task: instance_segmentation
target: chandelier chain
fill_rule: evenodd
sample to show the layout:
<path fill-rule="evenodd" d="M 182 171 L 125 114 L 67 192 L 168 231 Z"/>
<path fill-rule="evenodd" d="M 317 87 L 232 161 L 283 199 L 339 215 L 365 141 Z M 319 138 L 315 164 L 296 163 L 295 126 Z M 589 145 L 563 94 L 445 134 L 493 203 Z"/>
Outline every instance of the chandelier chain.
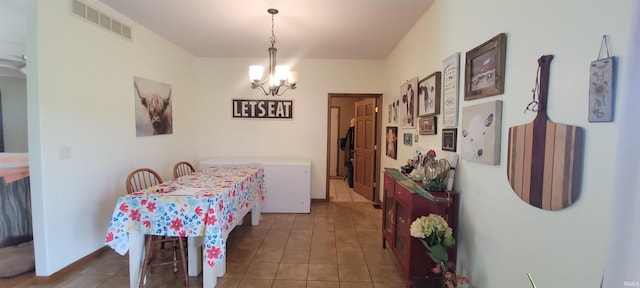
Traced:
<path fill-rule="evenodd" d="M 275 27 L 274 22 L 274 14 L 270 15 L 272 16 L 272 37 L 271 35 L 270 40 L 272 47 L 274 47 L 277 40 L 275 35 L 274 28 Z"/>

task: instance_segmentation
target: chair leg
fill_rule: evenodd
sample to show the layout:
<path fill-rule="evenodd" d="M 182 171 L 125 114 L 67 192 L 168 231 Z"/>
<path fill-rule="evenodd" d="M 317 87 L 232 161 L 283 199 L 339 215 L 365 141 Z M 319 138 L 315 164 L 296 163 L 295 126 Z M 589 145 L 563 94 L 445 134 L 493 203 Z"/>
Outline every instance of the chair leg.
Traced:
<path fill-rule="evenodd" d="M 178 270 L 177 265 L 177 251 L 178 249 L 176 241 L 172 241 L 173 249 L 173 271 L 175 274 Z"/>
<path fill-rule="evenodd" d="M 156 254 L 157 252 L 158 254 L 158 247 L 163 243 L 155 243 L 149 246 L 152 246 L 152 248 L 150 253 L 149 262 L 153 261 L 154 258 L 155 260 Z M 153 274 L 155 273 L 155 267 L 154 265 L 150 265 L 150 273 Z M 152 238 L 152 242 L 154 240 L 156 240 L 161 236 L 149 235 L 150 238 Z"/>
<path fill-rule="evenodd" d="M 152 264 L 152 263 L 157 256 L 156 254 L 158 249 L 161 245 L 161 243 L 154 243 L 157 238 L 153 238 L 159 236 L 150 235 L 146 235 L 145 244 L 145 255 L 143 260 L 140 279 L 139 288 L 143 288 L 146 275 L 148 269 L 153 274 L 154 267 L 158 264 L 162 265 L 162 263 Z M 177 272 L 178 252 L 178 248 L 179 250 L 182 264 L 182 268 L 184 273 L 185 286 L 189 286 L 189 278 L 188 273 L 187 260 L 183 238 L 177 238 L 173 241 L 169 241 L 173 243 L 173 260 L 174 272 Z M 169 262 L 165 264 L 172 264 Z"/>
<path fill-rule="evenodd" d="M 184 272 L 185 284 L 185 286 L 189 287 L 189 280 L 187 262 L 185 250 L 183 243 L 183 239 L 181 236 L 179 239 L 178 237 L 178 242 L 181 256 L 183 272 Z"/>
<path fill-rule="evenodd" d="M 145 251 L 144 258 L 142 263 L 142 267 L 141 271 L 140 276 L 139 288 L 143 288 L 147 271 L 151 258 L 152 242 L 152 237 L 154 237 L 150 235 L 146 235 Z"/>

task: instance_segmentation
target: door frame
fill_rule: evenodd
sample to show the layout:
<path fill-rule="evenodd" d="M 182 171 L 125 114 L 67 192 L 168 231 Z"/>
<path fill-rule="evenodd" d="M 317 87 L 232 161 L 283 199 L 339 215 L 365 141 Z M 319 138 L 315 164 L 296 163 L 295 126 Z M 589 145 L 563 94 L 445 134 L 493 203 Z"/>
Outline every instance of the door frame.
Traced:
<path fill-rule="evenodd" d="M 349 97 L 356 98 L 374 98 L 376 103 L 377 110 L 376 115 L 376 133 L 375 140 L 376 150 L 374 153 L 374 181 L 375 185 L 373 199 L 373 203 L 380 203 L 380 190 L 382 185 L 380 177 L 381 157 L 381 139 L 382 135 L 381 131 L 382 123 L 382 112 L 383 94 L 379 93 L 328 93 L 327 118 L 327 147 L 326 166 L 325 177 L 326 185 L 325 198 L 328 202 L 330 199 L 330 167 L 329 150 L 332 144 L 330 140 L 331 126 L 331 115 L 332 99 L 337 98 Z"/>
<path fill-rule="evenodd" d="M 339 168 L 340 162 L 340 151 L 339 142 L 340 136 L 338 133 L 338 143 L 334 143 L 333 145 L 329 146 L 327 151 L 328 155 L 328 158 L 331 157 L 331 150 L 336 149 L 336 156 L 335 154 L 336 159 L 336 163 L 335 167 L 330 167 L 331 159 L 329 159 L 328 163 L 329 171 L 328 175 L 332 174 L 331 173 L 331 169 L 335 169 L 336 173 L 336 176 L 329 176 L 327 177 L 337 178 L 341 178 L 339 174 L 340 170 Z M 338 119 L 338 124 L 340 123 L 342 110 L 340 106 L 330 106 L 329 109 L 329 118 L 331 118 L 331 111 L 333 109 L 337 109 L 338 113 L 337 117 Z M 331 126 L 328 126 L 329 131 L 328 135 L 329 139 L 328 139 L 330 143 L 331 141 Z M 328 123 L 331 124 L 331 119 L 330 119 Z M 339 129 L 339 124 L 338 127 Z"/>

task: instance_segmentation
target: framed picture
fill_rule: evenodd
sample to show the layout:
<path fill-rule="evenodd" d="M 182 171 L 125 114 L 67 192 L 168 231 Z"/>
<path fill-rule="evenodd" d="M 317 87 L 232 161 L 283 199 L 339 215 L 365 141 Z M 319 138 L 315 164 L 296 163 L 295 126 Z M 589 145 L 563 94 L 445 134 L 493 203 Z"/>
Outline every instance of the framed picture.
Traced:
<path fill-rule="evenodd" d="M 403 136 L 403 141 L 404 145 L 411 146 L 412 146 L 413 133 L 404 133 Z"/>
<path fill-rule="evenodd" d="M 393 159 L 397 159 L 397 135 L 398 128 L 396 127 L 387 127 L 386 130 L 386 156 L 387 156 Z"/>
<path fill-rule="evenodd" d="M 459 71 L 460 53 L 455 53 L 443 61 L 443 78 L 442 83 L 443 97 L 442 95 L 443 101 L 442 105 L 443 109 L 443 127 L 457 127 L 458 123 L 458 111 L 459 79 Z"/>
<path fill-rule="evenodd" d="M 456 152 L 457 140 L 457 128 L 444 128 L 442 131 L 442 150 L 445 151 L 449 151 Z"/>
<path fill-rule="evenodd" d="M 466 53 L 465 70 L 465 93 L 464 100 L 470 100 L 504 93 L 505 60 L 506 52 L 506 33 L 501 33 L 484 43 Z"/>
<path fill-rule="evenodd" d="M 437 123 L 436 118 L 435 116 L 431 116 L 429 117 L 419 118 L 419 134 L 422 135 L 435 135 L 437 132 Z"/>
<path fill-rule="evenodd" d="M 461 157 L 466 160 L 476 162 L 495 165 L 499 165 L 500 161 L 501 133 L 501 121 L 502 101 L 498 100 L 465 107 L 463 109 L 461 141 Z"/>
<path fill-rule="evenodd" d="M 401 121 L 400 128 L 414 128 L 417 108 L 417 92 L 418 78 L 416 77 L 404 83 L 401 87 L 401 91 L 399 105 L 399 120 Z"/>
<path fill-rule="evenodd" d="M 418 116 L 422 117 L 425 116 L 436 115 L 440 113 L 441 84 L 441 72 L 436 72 L 428 76 L 418 82 L 418 96 L 419 100 L 418 109 Z"/>

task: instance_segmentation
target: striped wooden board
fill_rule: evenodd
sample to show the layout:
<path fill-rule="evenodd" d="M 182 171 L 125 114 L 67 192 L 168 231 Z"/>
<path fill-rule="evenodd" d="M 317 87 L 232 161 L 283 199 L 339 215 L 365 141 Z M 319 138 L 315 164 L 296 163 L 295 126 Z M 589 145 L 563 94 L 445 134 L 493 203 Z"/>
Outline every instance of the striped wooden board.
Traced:
<path fill-rule="evenodd" d="M 507 173 L 510 185 L 520 198 L 531 205 L 546 210 L 560 210 L 573 204 L 579 198 L 582 170 L 582 161 L 584 141 L 584 130 L 580 127 L 551 122 L 546 112 L 550 63 L 553 58 L 553 55 L 545 55 L 538 60 L 540 67 L 540 77 L 538 113 L 533 122 L 509 128 Z"/>

